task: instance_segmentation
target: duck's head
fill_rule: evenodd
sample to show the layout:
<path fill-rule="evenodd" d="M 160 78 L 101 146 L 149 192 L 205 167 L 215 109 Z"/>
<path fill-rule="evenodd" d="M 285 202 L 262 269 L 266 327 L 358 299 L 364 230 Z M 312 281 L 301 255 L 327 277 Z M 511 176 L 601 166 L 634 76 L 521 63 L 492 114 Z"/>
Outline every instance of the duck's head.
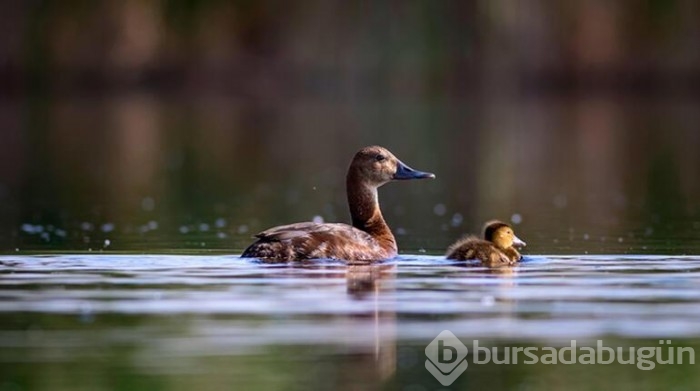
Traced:
<path fill-rule="evenodd" d="M 349 175 L 357 176 L 362 181 L 372 186 L 378 187 L 392 180 L 399 180 L 435 178 L 435 174 L 415 170 L 406 165 L 397 158 L 387 149 L 379 146 L 369 146 L 358 151 L 354 157 L 349 170 Z"/>
<path fill-rule="evenodd" d="M 526 243 L 517 237 L 514 233 L 512 227 L 505 223 L 500 221 L 490 221 L 485 224 L 484 229 L 484 239 L 493 242 L 499 249 L 505 249 L 513 247 L 525 247 Z"/>

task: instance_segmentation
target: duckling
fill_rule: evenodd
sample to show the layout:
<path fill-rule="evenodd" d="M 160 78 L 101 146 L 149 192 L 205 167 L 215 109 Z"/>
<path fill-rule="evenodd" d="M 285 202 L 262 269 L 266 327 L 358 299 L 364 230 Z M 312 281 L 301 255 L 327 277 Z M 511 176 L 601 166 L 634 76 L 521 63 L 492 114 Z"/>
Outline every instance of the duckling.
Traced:
<path fill-rule="evenodd" d="M 415 170 L 404 164 L 388 150 L 379 146 L 371 146 L 360 149 L 355 155 L 348 169 L 346 180 L 346 190 L 352 225 L 337 223 L 323 223 L 305 222 L 271 228 L 256 235 L 257 240 L 244 250 L 241 257 L 250 257 L 273 261 L 294 261 L 310 259 L 339 259 L 349 261 L 370 261 L 390 259 L 396 256 L 398 251 L 395 239 L 381 212 L 378 201 L 378 188 L 391 181 L 430 178 L 435 178 L 434 174 Z"/>
<path fill-rule="evenodd" d="M 523 257 L 514 246 L 525 247 L 526 243 L 518 238 L 514 233 L 512 227 L 505 223 L 500 221 L 494 220 L 486 223 L 484 227 L 484 239 L 480 239 L 474 236 L 468 236 L 459 240 L 448 248 L 446 256 L 449 259 L 463 260 L 478 259 L 485 265 L 491 267 L 507 265 L 511 265 L 519 261 Z"/>

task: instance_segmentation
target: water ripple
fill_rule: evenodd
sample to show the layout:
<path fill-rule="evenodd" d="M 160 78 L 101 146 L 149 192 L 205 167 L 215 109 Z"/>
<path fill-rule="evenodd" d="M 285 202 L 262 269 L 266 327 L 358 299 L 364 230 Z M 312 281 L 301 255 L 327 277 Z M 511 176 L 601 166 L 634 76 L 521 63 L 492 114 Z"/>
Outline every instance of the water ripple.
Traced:
<path fill-rule="evenodd" d="M 111 316 L 136 317 L 147 325 L 172 323 L 175 315 L 190 327 L 190 338 L 209 342 L 209 334 L 223 333 L 216 340 L 228 340 L 235 344 L 330 342 L 342 338 L 355 338 L 361 330 L 376 334 L 377 327 L 391 329 L 392 338 L 416 339 L 430 338 L 446 328 L 464 336 L 530 338 L 589 337 L 611 334 L 626 337 L 682 336 L 689 337 L 700 335 L 700 257 L 624 256 L 530 256 L 518 267 L 499 270 L 470 266 L 438 257 L 404 255 L 393 261 L 372 265 L 347 265 L 333 261 L 301 264 L 266 264 L 231 256 L 133 255 L 56 255 L 52 256 L 0 256 L 0 318 L 26 314 L 75 317 L 83 322 L 97 322 Z M 17 343 L 12 334 L 17 330 L 0 330 L 0 347 Z M 117 325 L 102 323 L 104 335 L 111 335 Z M 65 344 L 78 343 L 67 337 Z"/>

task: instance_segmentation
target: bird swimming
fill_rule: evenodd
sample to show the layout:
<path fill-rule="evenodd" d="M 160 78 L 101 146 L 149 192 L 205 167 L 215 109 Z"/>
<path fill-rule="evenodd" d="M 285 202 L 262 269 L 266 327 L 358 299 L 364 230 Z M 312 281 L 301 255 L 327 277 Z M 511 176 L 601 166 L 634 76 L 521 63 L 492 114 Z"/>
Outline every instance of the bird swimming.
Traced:
<path fill-rule="evenodd" d="M 448 248 L 446 256 L 448 259 L 463 260 L 470 260 L 475 259 L 480 261 L 483 265 L 492 267 L 510 265 L 517 263 L 523 257 L 514 246 L 523 247 L 527 244 L 516 236 L 511 226 L 503 222 L 497 220 L 493 220 L 486 223 L 483 230 L 483 239 L 473 236 L 468 236 L 459 240 Z"/>
<path fill-rule="evenodd" d="M 243 251 L 241 257 L 257 258 L 274 261 L 294 261 L 310 259 L 338 259 L 350 261 L 369 261 L 390 259 L 397 255 L 398 250 L 395 238 L 383 217 L 378 202 L 378 188 L 390 181 L 431 178 L 435 178 L 434 174 L 412 169 L 398 159 L 387 149 L 379 146 L 370 146 L 361 149 L 356 153 L 348 169 L 346 180 L 346 191 L 352 224 L 304 222 L 274 227 L 254 235 L 258 239 Z"/>

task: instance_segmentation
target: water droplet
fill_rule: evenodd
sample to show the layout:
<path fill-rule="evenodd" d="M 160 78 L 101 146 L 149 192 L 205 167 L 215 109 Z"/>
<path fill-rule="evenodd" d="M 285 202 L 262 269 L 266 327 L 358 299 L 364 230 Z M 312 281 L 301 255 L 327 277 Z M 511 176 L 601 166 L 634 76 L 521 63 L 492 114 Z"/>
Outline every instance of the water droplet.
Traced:
<path fill-rule="evenodd" d="M 589 240 L 590 237 L 589 234 L 585 233 L 583 236 L 584 241 L 585 240 Z"/>
<path fill-rule="evenodd" d="M 94 225 L 92 223 L 88 222 L 84 222 L 82 223 L 81 224 L 81 229 L 84 231 L 91 231 L 94 229 Z"/>
<path fill-rule="evenodd" d="M 238 233 L 241 234 L 247 233 L 249 228 L 248 227 L 247 225 L 243 224 L 244 225 L 240 225 L 237 230 Z"/>
<path fill-rule="evenodd" d="M 21 230 L 26 233 L 31 234 L 39 233 L 43 231 L 43 229 L 40 225 L 34 226 L 35 225 L 25 223 L 20 226 Z"/>
<path fill-rule="evenodd" d="M 153 230 L 159 229 L 158 228 L 158 222 L 152 220 L 148 222 L 148 229 Z"/>
<path fill-rule="evenodd" d="M 227 234 L 223 232 L 217 232 L 217 238 L 221 239 L 225 239 L 227 236 Z"/>
<path fill-rule="evenodd" d="M 457 227 L 461 225 L 463 221 L 463 216 L 459 213 L 455 213 L 452 217 L 451 222 L 451 224 L 453 227 Z"/>
<path fill-rule="evenodd" d="M 199 230 L 202 232 L 206 232 L 209 231 L 209 225 L 205 223 L 201 223 L 199 226 Z"/>
<path fill-rule="evenodd" d="M 108 233 L 113 231 L 115 227 L 116 226 L 112 223 L 104 223 L 106 224 L 102 224 L 101 228 L 102 232 Z"/>
<path fill-rule="evenodd" d="M 516 225 L 520 224 L 522 221 L 522 216 L 518 213 L 516 213 L 511 216 L 511 222 Z"/>
<path fill-rule="evenodd" d="M 105 239 L 104 242 L 104 247 L 109 247 L 111 245 L 111 241 L 109 239 Z"/>
<path fill-rule="evenodd" d="M 313 217 L 312 220 L 315 223 L 320 224 L 324 223 L 324 220 L 322 216 L 318 215 L 317 215 Z"/>
<path fill-rule="evenodd" d="M 149 197 L 144 197 L 141 202 L 141 206 L 144 211 L 153 211 L 155 207 L 155 202 L 153 198 Z"/>
<path fill-rule="evenodd" d="M 48 232 L 43 232 L 40 234 L 40 238 L 45 241 L 48 242 L 50 241 L 50 236 Z"/>
<path fill-rule="evenodd" d="M 620 243 L 624 242 L 624 238 L 620 237 L 619 236 L 617 241 Z"/>
<path fill-rule="evenodd" d="M 215 222 L 215 226 L 218 228 L 222 228 L 226 226 L 226 220 L 223 218 L 218 218 Z"/>
<path fill-rule="evenodd" d="M 426 250 L 423 248 L 421 248 L 417 251 L 420 253 L 426 253 Z"/>
<path fill-rule="evenodd" d="M 54 235 L 61 237 L 61 238 L 65 238 L 67 236 L 67 232 L 65 230 L 61 229 L 56 229 L 54 233 L 56 234 Z"/>
<path fill-rule="evenodd" d="M 187 234 L 189 232 L 189 228 L 186 226 L 184 225 L 179 227 L 179 232 L 182 234 Z"/>
<path fill-rule="evenodd" d="M 406 235 L 407 232 L 405 228 L 401 227 L 400 227 L 395 230 L 395 231 L 397 235 Z"/>
<path fill-rule="evenodd" d="M 445 205 L 441 203 L 437 204 L 436 204 L 433 209 L 434 214 L 438 216 L 444 216 L 447 210 Z"/>

